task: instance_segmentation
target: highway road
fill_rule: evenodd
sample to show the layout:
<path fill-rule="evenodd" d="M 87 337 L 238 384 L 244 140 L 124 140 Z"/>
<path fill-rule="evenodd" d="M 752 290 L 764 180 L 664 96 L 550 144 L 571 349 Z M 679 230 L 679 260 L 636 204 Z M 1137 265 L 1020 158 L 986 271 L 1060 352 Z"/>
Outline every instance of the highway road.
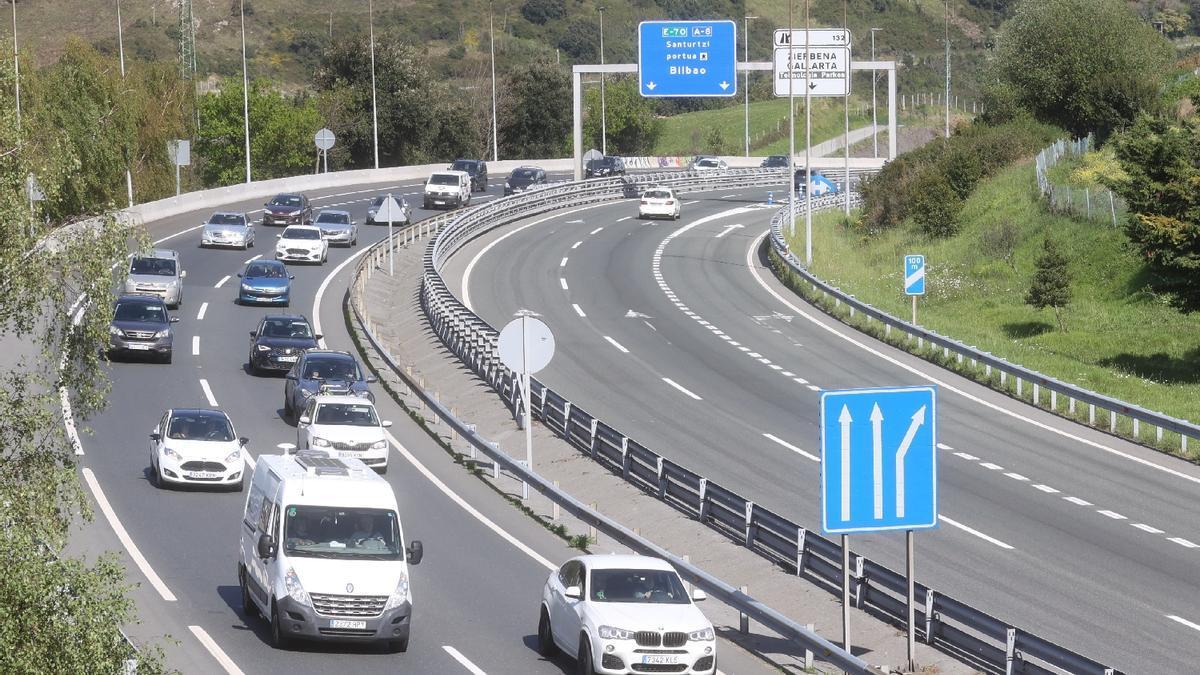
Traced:
<path fill-rule="evenodd" d="M 236 274 L 252 256 L 273 257 L 276 228 L 258 226 L 258 246 L 248 251 L 199 249 L 199 225 L 209 213 L 189 213 L 148 225 L 150 236 L 161 247 L 179 249 L 187 275 L 183 307 L 176 311 L 174 363 L 111 363 L 112 390 L 108 407 L 89 424 L 94 433 L 82 437 L 81 475 L 99 505 L 96 522 L 73 543 L 76 549 L 120 547 L 145 564 L 130 565 L 130 580 L 142 584 L 134 595 L 147 624 L 133 629 L 136 636 L 171 634 L 181 644 L 167 648 L 168 664 L 187 672 L 304 673 L 328 672 L 509 673 L 561 673 L 574 668 L 571 660 L 543 661 L 534 650 L 538 599 L 548 571 L 577 552 L 512 508 L 490 488 L 460 469 L 378 388 L 377 401 L 382 418 L 394 420 L 393 437 L 405 450 L 393 455 L 386 478 L 395 488 L 407 537 L 425 542 L 425 560 L 413 569 L 414 621 L 411 646 L 406 654 L 387 654 L 372 647 L 309 643 L 286 651 L 272 649 L 265 623 L 242 616 L 236 570 L 239 526 L 245 493 L 155 489 L 148 480 L 148 432 L 167 407 L 216 406 L 229 412 L 239 435 L 250 437 L 250 455 L 274 454 L 276 443 L 295 442 L 295 428 L 281 418 L 283 377 L 252 377 L 244 368 L 251 330 L 262 315 L 279 310 L 235 305 Z M 326 266 L 294 266 L 292 310 L 317 320 L 329 348 L 353 350 L 340 309 L 354 259 L 370 242 L 386 236 L 387 227 L 362 227 L 357 249 L 332 249 Z M 311 194 L 315 207 L 347 208 L 361 224 L 370 198 L 387 188 L 420 206 L 420 182 L 406 181 L 399 185 L 357 186 Z M 732 653 L 722 669 L 749 673 L 761 668 L 752 660 L 742 669 Z M 261 202 L 225 205 L 221 210 L 248 210 L 257 221 Z M 495 198 L 504 176 L 496 176 L 486 198 Z M 414 217 L 429 215 L 415 208 Z"/>
<path fill-rule="evenodd" d="M 778 283 L 764 266 L 759 247 L 774 209 L 763 208 L 765 190 L 687 195 L 681 221 L 638 221 L 633 200 L 554 215 L 492 233 L 471 243 L 444 270 L 448 281 L 486 320 L 499 327 L 520 307 L 537 311 L 556 333 L 556 359 L 538 376 L 554 389 L 647 446 L 808 527 L 819 527 L 819 389 L 939 383 L 940 529 L 917 534 L 917 576 L 934 588 L 1126 672 L 1194 673 L 1200 647 L 1200 468 L 1066 421 L 988 390 L 833 322 Z M 905 538 L 890 534 L 852 536 L 851 548 L 902 572 Z"/>

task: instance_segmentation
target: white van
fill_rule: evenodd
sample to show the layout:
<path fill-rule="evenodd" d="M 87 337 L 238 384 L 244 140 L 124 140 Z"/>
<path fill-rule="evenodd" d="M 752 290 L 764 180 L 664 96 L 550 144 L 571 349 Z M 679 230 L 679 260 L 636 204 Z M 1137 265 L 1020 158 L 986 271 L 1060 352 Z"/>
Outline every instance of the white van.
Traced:
<path fill-rule="evenodd" d="M 471 175 L 464 171 L 446 170 L 432 173 L 424 186 L 423 206 L 427 210 L 437 207 L 459 207 L 469 204 L 471 196 Z"/>
<path fill-rule="evenodd" d="M 390 484 L 359 460 L 330 458 L 323 453 L 303 453 L 259 456 L 245 504 L 241 529 L 238 574 L 245 615 L 262 615 L 270 625 L 273 645 L 284 648 L 292 639 L 383 642 L 393 651 L 406 652 L 410 634 L 412 600 L 408 564 L 418 565 L 423 555 L 422 543 L 414 540 L 406 549 L 396 500 Z"/>

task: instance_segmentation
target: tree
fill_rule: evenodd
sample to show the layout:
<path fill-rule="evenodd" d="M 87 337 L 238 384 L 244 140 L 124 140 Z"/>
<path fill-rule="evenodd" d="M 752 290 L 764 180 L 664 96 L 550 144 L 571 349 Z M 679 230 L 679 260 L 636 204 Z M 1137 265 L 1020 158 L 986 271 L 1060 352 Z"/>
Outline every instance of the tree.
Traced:
<path fill-rule="evenodd" d="M 95 149 L 82 148 L 72 129 L 54 127 L 49 121 L 62 119 L 56 111 L 43 110 L 38 95 L 23 100 L 21 133 L 16 128 L 12 61 L 0 61 L 0 239 L 0 338 L 7 347 L 0 357 L 0 378 L 6 395 L 0 398 L 0 559 L 4 565 L 0 586 L 0 672 L 21 675 L 39 673 L 119 673 L 134 652 L 119 630 L 134 619 L 134 607 L 116 557 L 107 554 L 94 564 L 57 556 L 78 518 L 90 518 L 89 504 L 78 482 L 74 448 L 64 426 L 60 390 L 68 392 L 76 418 L 86 420 L 104 405 L 109 388 L 99 352 L 108 340 L 113 266 L 124 257 L 129 231 L 107 214 L 87 226 L 61 230 L 64 220 L 43 221 L 44 207 L 78 206 L 83 214 L 101 211 L 107 188 L 97 177 L 124 177 L 123 149 L 135 141 L 117 121 L 121 118 L 117 100 L 95 95 L 106 87 L 102 74 L 80 65 L 77 81 L 84 85 L 76 111 L 89 117 L 70 121 L 72 125 L 94 124 Z M 25 180 L 32 172 L 49 199 L 32 214 L 25 196 Z M 140 653 L 138 673 L 162 673 L 161 656 L 153 649 Z M 73 321 L 76 299 L 86 297 L 91 305 Z M 39 240 L 54 234 L 56 245 L 39 245 Z M 71 73 L 59 72 L 69 82 Z M 90 152 L 81 162 L 80 151 Z"/>
<path fill-rule="evenodd" d="M 266 82 L 256 81 L 251 84 L 249 101 L 251 164 L 252 178 L 258 180 L 284 177 L 312 171 L 316 152 L 312 137 L 322 124 L 312 99 L 289 98 L 270 88 Z M 196 153 L 203 160 L 199 170 L 206 185 L 229 185 L 245 181 L 245 159 L 243 93 L 241 81 L 230 78 L 225 80 L 217 93 L 203 95 L 199 101 L 201 124 L 196 145 Z"/>
<path fill-rule="evenodd" d="M 526 0 L 520 10 L 523 17 L 534 24 L 543 25 L 552 20 L 558 20 L 564 18 L 567 13 L 565 0 Z"/>
<path fill-rule="evenodd" d="M 1185 312 L 1200 311 L 1200 190 L 1200 124 L 1193 120 L 1173 124 L 1165 119 L 1143 116 L 1126 132 L 1116 137 L 1113 142 L 1115 155 L 1125 176 L 1109 182 L 1127 203 L 1129 215 L 1125 225 L 1125 233 L 1147 262 L 1156 290 L 1170 294 L 1176 307 Z"/>
<path fill-rule="evenodd" d="M 514 69 L 504 80 L 503 87 L 509 93 L 508 104 L 501 114 L 500 140 L 503 156 L 521 158 L 549 158 L 561 156 L 566 148 L 571 131 L 572 122 L 571 82 L 567 71 L 548 59 L 540 59 Z"/>
<path fill-rule="evenodd" d="M 634 80 L 627 78 L 617 79 L 608 79 L 606 90 L 606 129 L 610 154 L 634 155 L 651 153 L 662 131 L 662 121 L 655 116 L 652 103 L 639 95 Z M 587 112 L 583 124 L 584 140 L 595 148 L 601 148 L 601 112 L 599 87 L 592 87 L 585 94 Z"/>
<path fill-rule="evenodd" d="M 1101 140 L 1132 122 L 1140 111 L 1154 109 L 1162 77 L 1174 55 L 1174 48 L 1150 25 L 1135 15 L 1122 0 L 1038 0 L 1019 3 L 1012 19 L 1003 26 L 995 67 L 1000 89 L 1009 88 L 1010 92 L 997 98 L 1005 101 L 1007 96 L 1038 119 L 1061 126 L 1079 137 L 1095 131 Z"/>
<path fill-rule="evenodd" d="M 1061 313 L 1071 302 L 1071 276 L 1067 259 L 1059 250 L 1051 238 L 1047 236 L 1044 242 L 1042 255 L 1037 260 L 1033 281 L 1025 299 L 1026 303 L 1038 309 L 1049 307 L 1054 309 L 1056 319 L 1060 330 L 1066 332 L 1066 327 Z"/>

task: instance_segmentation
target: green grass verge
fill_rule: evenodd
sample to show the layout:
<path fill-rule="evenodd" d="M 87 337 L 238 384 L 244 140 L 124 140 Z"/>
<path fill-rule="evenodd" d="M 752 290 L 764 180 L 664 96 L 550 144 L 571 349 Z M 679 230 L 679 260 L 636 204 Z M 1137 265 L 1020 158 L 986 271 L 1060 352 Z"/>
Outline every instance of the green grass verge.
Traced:
<path fill-rule="evenodd" d="M 1200 316 L 1186 316 L 1172 309 L 1165 298 L 1150 291 L 1145 270 L 1119 229 L 1049 213 L 1038 200 L 1032 162 L 1021 162 L 982 183 L 963 206 L 961 234 L 947 240 L 929 240 L 912 228 L 902 228 L 867 239 L 835 211 L 814 216 L 814 273 L 831 284 L 897 317 L 910 316 L 910 301 L 902 292 L 902 256 L 922 252 L 927 258 L 928 294 L 919 300 L 918 319 L 923 326 L 1039 372 L 1153 410 L 1189 420 L 1200 420 Z M 1071 262 L 1073 301 L 1066 313 L 1067 332 L 1058 331 L 1051 310 L 1039 311 L 1023 303 L 1045 235 L 1053 236 Z M 937 352 L 924 355 L 1016 395 L 1015 382 L 1009 377 L 1001 387 L 998 372 L 989 377 Z M 1160 443 L 1154 429 L 1142 424 L 1138 440 L 1177 453 L 1181 444 L 1177 435 L 1166 433 Z M 861 315 L 851 318 L 845 307 L 816 298 L 849 323 L 882 334 L 880 325 L 868 326 Z M 994 234 L 1006 223 L 1014 224 L 1018 233 L 1010 253 Z M 1119 419 L 1116 432 L 1130 435 L 1134 432 L 1129 419 Z M 1108 429 L 1108 413 L 1096 410 L 1096 424 Z M 1087 406 L 1079 405 L 1073 417 L 1087 422 Z M 916 349 L 893 330 L 892 343 Z M 805 296 L 813 296 L 810 288 L 793 280 L 792 285 Z M 1027 383 L 1020 395 L 1030 401 L 1033 392 Z M 1041 392 L 1041 405 L 1049 406 L 1049 392 Z M 1058 400 L 1056 409 L 1064 414 L 1068 402 Z M 1189 459 L 1200 457 L 1200 449 L 1192 446 Z"/>

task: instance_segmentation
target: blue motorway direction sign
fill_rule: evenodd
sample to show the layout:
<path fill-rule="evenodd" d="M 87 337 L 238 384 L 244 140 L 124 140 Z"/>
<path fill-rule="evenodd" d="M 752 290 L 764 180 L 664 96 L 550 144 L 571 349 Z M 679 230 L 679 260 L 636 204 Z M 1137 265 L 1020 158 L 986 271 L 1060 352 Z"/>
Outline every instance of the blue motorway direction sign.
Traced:
<path fill-rule="evenodd" d="M 730 20 L 711 21 L 645 21 L 639 24 L 639 70 L 640 92 L 643 97 L 733 97 L 737 91 L 736 62 L 736 23 Z"/>
<path fill-rule="evenodd" d="M 821 395 L 822 505 L 822 528 L 828 534 L 935 528 L 937 524 L 936 389 L 931 386 L 823 391 Z"/>
<path fill-rule="evenodd" d="M 906 255 L 904 263 L 904 288 L 905 294 L 912 296 L 925 295 L 925 259 L 923 255 Z"/>

